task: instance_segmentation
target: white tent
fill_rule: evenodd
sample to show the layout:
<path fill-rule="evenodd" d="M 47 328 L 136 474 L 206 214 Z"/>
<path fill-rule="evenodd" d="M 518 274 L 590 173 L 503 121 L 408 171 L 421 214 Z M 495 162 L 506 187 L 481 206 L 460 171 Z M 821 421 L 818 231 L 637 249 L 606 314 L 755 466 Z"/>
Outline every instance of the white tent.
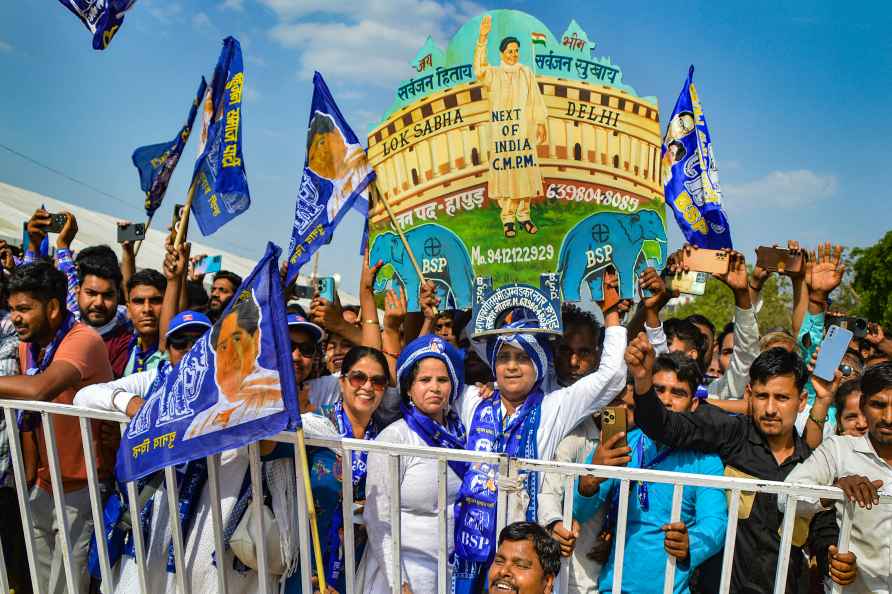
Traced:
<path fill-rule="evenodd" d="M 70 212 L 77 218 L 78 232 L 72 247 L 76 251 L 92 245 L 107 244 L 120 256 L 120 247 L 116 242 L 116 218 L 108 215 L 0 182 L 0 237 L 19 244 L 22 236 L 22 226 L 42 204 L 51 213 Z M 138 255 L 137 264 L 139 268 L 154 268 L 161 271 L 164 257 L 164 232 L 156 229 L 150 229 Z M 191 254 L 222 254 L 222 267 L 244 277 L 255 267 L 256 261 L 193 241 Z M 359 304 L 356 296 L 339 291 L 342 304 Z M 297 281 L 301 284 L 309 284 L 309 278 L 301 276 Z M 306 306 L 308 302 L 301 301 Z"/>

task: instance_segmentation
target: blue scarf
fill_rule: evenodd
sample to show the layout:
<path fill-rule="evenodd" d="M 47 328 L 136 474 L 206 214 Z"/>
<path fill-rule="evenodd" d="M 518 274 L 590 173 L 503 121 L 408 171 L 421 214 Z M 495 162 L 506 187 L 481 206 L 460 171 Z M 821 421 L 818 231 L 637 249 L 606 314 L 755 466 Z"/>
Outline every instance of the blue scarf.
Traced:
<path fill-rule="evenodd" d="M 503 327 L 519 330 L 514 334 L 501 334 L 485 343 L 485 356 L 491 368 L 495 371 L 497 355 L 503 346 L 508 345 L 524 350 L 531 357 L 536 373 L 534 387 L 514 416 L 506 421 L 501 415 L 501 395 L 498 389 L 491 399 L 481 402 L 475 411 L 468 434 L 467 450 L 500 452 L 515 457 L 538 458 L 537 434 L 541 418 L 541 405 L 544 395 L 540 387 L 550 368 L 551 346 L 543 335 L 522 332 L 539 327 L 535 320 L 518 319 Z M 453 573 L 453 594 L 476 593 L 482 588 L 486 570 L 495 553 L 496 543 L 496 513 L 497 501 L 496 470 L 487 464 L 472 465 L 463 482 L 456 507 L 455 547 Z M 530 502 L 525 513 L 528 521 L 537 522 L 539 473 L 527 473 L 526 487 Z"/>
<path fill-rule="evenodd" d="M 665 447 L 660 450 L 658 444 L 642 433 L 635 446 L 636 456 L 627 467 L 646 469 L 654 468 L 674 452 L 674 448 Z M 612 531 L 616 525 L 619 506 L 619 487 L 613 484 L 608 499 L 611 503 L 608 511 L 606 525 L 607 529 Z M 647 481 L 640 481 L 637 486 L 637 495 L 639 506 L 645 512 L 649 510 L 649 487 Z M 651 445 L 657 450 L 656 455 L 649 461 L 645 463 L 645 452 L 651 449 Z"/>
<path fill-rule="evenodd" d="M 327 550 L 324 551 L 327 583 L 336 584 L 343 570 L 343 544 L 342 530 L 344 519 L 343 514 L 337 512 L 333 514 L 332 522 L 327 539 Z M 368 452 L 353 450 L 351 458 L 351 474 L 354 493 L 364 490 L 367 467 Z M 337 426 L 340 436 L 348 438 L 355 438 L 352 427 L 343 405 L 343 401 L 339 400 L 334 406 L 330 416 Z M 364 439 L 369 440 L 374 440 L 378 434 L 373 420 L 366 428 Z M 339 498 L 338 507 L 341 508 L 342 500 Z M 342 480 L 346 480 L 347 476 L 342 476 Z M 342 468 L 346 468 L 346 465 L 342 464 Z"/>
<path fill-rule="evenodd" d="M 400 407 L 406 424 L 429 446 L 434 447 L 465 450 L 465 431 L 460 419 L 453 411 L 447 412 L 445 417 L 446 425 L 442 425 L 430 417 L 418 410 L 414 404 L 401 403 Z M 470 463 L 451 460 L 447 462 L 450 467 L 460 479 L 464 479 L 470 465 Z"/>
<path fill-rule="evenodd" d="M 158 348 L 158 344 L 157 342 L 152 346 L 145 350 L 142 349 L 138 334 L 135 334 L 131 341 L 131 350 L 135 349 L 133 373 L 138 373 L 146 371 L 149 358 L 157 352 Z"/>
<path fill-rule="evenodd" d="M 77 321 L 72 313 L 66 310 L 62 324 L 55 333 L 51 341 L 43 351 L 43 357 L 40 357 L 40 346 L 33 342 L 28 344 L 25 375 L 33 376 L 43 372 L 49 367 L 59 346 Z M 41 421 L 39 415 L 25 411 L 17 411 L 17 422 L 20 431 L 33 431 Z"/>

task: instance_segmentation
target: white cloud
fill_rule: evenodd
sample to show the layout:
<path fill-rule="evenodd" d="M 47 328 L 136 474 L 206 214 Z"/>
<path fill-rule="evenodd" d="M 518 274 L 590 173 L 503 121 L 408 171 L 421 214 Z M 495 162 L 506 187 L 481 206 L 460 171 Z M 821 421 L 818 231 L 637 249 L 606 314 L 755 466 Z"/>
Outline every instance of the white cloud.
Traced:
<path fill-rule="evenodd" d="M 183 13 L 183 7 L 179 3 L 153 0 L 148 0 L 140 5 L 145 10 L 162 24 L 170 24 L 171 22 L 181 20 Z"/>
<path fill-rule="evenodd" d="M 831 174 L 823 175 L 807 169 L 784 171 L 774 171 L 763 177 L 740 184 L 722 184 L 724 201 L 729 209 L 743 211 L 756 207 L 761 208 L 769 206 L 778 207 L 796 207 L 809 205 L 830 197 L 836 193 L 838 186 L 838 178 Z"/>
<path fill-rule="evenodd" d="M 205 12 L 199 11 L 193 15 L 192 20 L 192 24 L 193 28 L 200 31 L 205 30 L 214 30 L 215 28 L 211 21 L 209 16 Z"/>
<path fill-rule="evenodd" d="M 9 53 L 13 51 L 13 46 L 10 44 L 2 40 L 0 40 L 0 53 Z"/>
<path fill-rule="evenodd" d="M 243 0 L 224 0 L 224 1 L 221 7 L 223 9 L 227 9 L 237 11 L 242 11 L 244 7 L 243 4 Z"/>
<path fill-rule="evenodd" d="M 368 0 L 359 11 L 355 2 L 344 0 L 259 0 L 275 13 L 280 22 L 270 30 L 270 36 L 281 45 L 300 51 L 298 74 L 304 78 L 310 78 L 315 69 L 331 78 L 391 87 L 400 80 L 411 75 L 410 62 L 429 34 L 443 47 L 461 23 L 485 10 L 473 2 L 466 0 L 456 3 L 449 3 L 432 0 Z"/>

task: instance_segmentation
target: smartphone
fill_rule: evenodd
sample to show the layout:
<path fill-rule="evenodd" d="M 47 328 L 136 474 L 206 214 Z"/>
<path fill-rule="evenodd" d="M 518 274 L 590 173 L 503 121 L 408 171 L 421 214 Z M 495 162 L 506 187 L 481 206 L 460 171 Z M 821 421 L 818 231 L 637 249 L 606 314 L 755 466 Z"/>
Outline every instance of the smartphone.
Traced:
<path fill-rule="evenodd" d="M 854 338 L 863 338 L 867 336 L 869 323 L 866 319 L 829 313 L 826 316 L 826 323 L 830 324 L 834 324 L 842 328 L 852 331 Z"/>
<path fill-rule="evenodd" d="M 335 302 L 335 282 L 333 277 L 319 277 L 316 282 L 316 289 L 320 297 L 330 302 Z"/>
<path fill-rule="evenodd" d="M 627 409 L 623 407 L 612 407 L 608 406 L 603 409 L 601 415 L 601 430 L 600 439 L 601 443 L 605 443 L 618 433 L 627 432 Z M 627 440 L 625 435 L 614 447 L 616 448 L 627 447 Z"/>
<path fill-rule="evenodd" d="M 51 218 L 51 222 L 46 228 L 47 233 L 60 233 L 64 227 L 66 223 L 68 218 L 66 214 L 60 213 L 54 213 L 49 215 Z"/>
<path fill-rule="evenodd" d="M 182 217 L 182 213 L 184 206 L 183 204 L 176 204 L 174 208 L 172 222 L 172 227 L 175 233 L 178 231 L 179 223 Z"/>
<path fill-rule="evenodd" d="M 195 274 L 202 274 L 215 273 L 221 271 L 222 259 L 222 255 L 216 255 L 212 256 L 204 256 L 195 263 Z"/>
<path fill-rule="evenodd" d="M 705 272 L 689 271 L 687 272 L 682 272 L 667 275 L 666 280 L 667 290 L 672 291 L 676 290 L 682 293 L 694 295 L 702 295 L 705 293 L 706 283 L 710 275 Z"/>
<path fill-rule="evenodd" d="M 299 285 L 294 285 L 292 288 L 292 294 L 294 298 L 299 299 L 311 299 L 314 295 L 314 288 L 309 286 Z"/>
<path fill-rule="evenodd" d="M 817 358 L 814 369 L 813 374 L 818 377 L 827 381 L 833 381 L 835 372 L 838 368 L 844 356 L 853 337 L 853 333 L 849 330 L 831 324 L 820 346 L 820 351 Z"/>
<path fill-rule="evenodd" d="M 145 239 L 146 228 L 144 223 L 129 223 L 126 225 L 119 225 L 117 229 L 117 242 L 122 243 L 126 241 L 140 241 Z"/>
<path fill-rule="evenodd" d="M 730 262 L 730 252 L 726 251 L 697 248 L 687 248 L 682 251 L 682 264 L 688 268 L 688 270 L 722 275 L 728 273 Z"/>
<path fill-rule="evenodd" d="M 756 265 L 770 272 L 791 272 L 795 273 L 801 271 L 803 263 L 803 257 L 801 252 L 794 253 L 787 249 L 763 246 L 759 246 L 756 251 L 757 255 L 757 260 Z"/>

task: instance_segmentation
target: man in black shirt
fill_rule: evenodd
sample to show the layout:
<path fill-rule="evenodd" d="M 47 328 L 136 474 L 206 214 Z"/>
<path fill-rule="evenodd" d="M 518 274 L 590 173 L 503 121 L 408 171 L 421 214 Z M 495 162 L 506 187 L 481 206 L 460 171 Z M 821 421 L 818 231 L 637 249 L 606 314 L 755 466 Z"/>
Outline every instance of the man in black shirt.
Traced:
<path fill-rule="evenodd" d="M 718 454 L 726 466 L 725 475 L 782 482 L 796 465 L 810 455 L 811 451 L 795 430 L 796 416 L 806 406 L 806 394 L 803 389 L 807 378 L 805 368 L 798 356 L 781 348 L 774 348 L 762 353 L 752 364 L 744 397 L 748 402 L 749 416 L 732 416 L 705 402 L 694 412 L 677 413 L 669 410 L 661 402 L 654 391 L 651 378 L 654 352 L 645 334 L 641 333 L 628 345 L 625 358 L 635 382 L 636 423 L 643 432 L 654 440 L 678 449 L 691 449 Z M 782 515 L 777 508 L 777 495 L 762 493 L 741 493 L 741 498 L 731 580 L 731 591 L 740 594 L 772 592 L 779 550 Z M 787 580 L 787 592 L 797 592 L 803 557 L 800 551 L 808 532 L 808 524 L 796 522 Z"/>

